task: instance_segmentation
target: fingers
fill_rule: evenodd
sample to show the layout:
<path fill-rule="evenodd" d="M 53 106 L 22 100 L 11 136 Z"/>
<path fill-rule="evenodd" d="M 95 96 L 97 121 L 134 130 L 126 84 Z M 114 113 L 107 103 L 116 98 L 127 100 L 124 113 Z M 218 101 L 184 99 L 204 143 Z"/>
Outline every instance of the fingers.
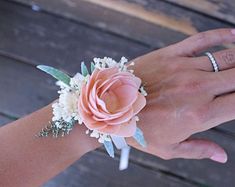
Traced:
<path fill-rule="evenodd" d="M 222 147 L 215 143 L 209 140 L 203 139 L 189 139 L 182 142 L 175 147 L 174 150 L 173 158 L 177 158 L 196 159 L 201 159 L 208 158 L 212 160 L 217 162 L 224 163 L 227 161 L 227 155 L 225 151 Z"/>
<path fill-rule="evenodd" d="M 227 43 L 230 43 L 235 42 L 235 31 L 232 29 L 218 29 L 216 30 L 212 30 L 204 32 L 199 33 L 188 38 L 172 46 L 170 46 L 174 48 L 174 55 L 181 56 L 194 56 L 199 53 L 211 47 Z"/>
<path fill-rule="evenodd" d="M 219 67 L 219 69 L 220 71 L 229 69 L 234 68 L 235 68 L 235 49 L 226 49 L 228 50 L 224 50 L 214 53 L 213 54 L 213 55 Z M 195 69 L 199 69 L 205 71 L 214 72 L 213 67 L 208 57 L 207 56 L 203 56 L 201 57 L 191 58 L 189 62 L 191 67 L 195 67 Z"/>

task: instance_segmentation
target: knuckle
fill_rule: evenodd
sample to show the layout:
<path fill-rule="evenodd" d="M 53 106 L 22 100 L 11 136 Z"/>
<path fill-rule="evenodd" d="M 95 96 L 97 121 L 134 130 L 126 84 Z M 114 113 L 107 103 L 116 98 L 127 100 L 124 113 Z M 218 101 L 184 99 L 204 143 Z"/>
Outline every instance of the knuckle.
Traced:
<path fill-rule="evenodd" d="M 230 51 L 226 51 L 221 54 L 221 59 L 225 64 L 230 65 L 234 65 L 235 63 L 235 51 L 229 50 Z"/>
<path fill-rule="evenodd" d="M 194 34 L 195 40 L 195 41 L 199 43 L 203 42 L 204 43 L 208 40 L 207 33 L 206 32 L 203 32 L 199 33 L 195 35 Z"/>

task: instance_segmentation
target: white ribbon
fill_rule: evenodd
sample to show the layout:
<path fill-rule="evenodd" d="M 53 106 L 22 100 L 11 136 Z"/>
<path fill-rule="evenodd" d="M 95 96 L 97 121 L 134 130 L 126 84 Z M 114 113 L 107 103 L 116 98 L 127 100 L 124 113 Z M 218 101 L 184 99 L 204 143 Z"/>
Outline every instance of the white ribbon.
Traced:
<path fill-rule="evenodd" d="M 116 135 L 111 135 L 112 140 L 115 145 L 118 148 L 116 149 L 121 149 L 121 153 L 119 166 L 119 170 L 124 170 L 128 168 L 128 164 L 129 156 L 130 148 L 127 144 L 124 137 L 114 136 Z"/>

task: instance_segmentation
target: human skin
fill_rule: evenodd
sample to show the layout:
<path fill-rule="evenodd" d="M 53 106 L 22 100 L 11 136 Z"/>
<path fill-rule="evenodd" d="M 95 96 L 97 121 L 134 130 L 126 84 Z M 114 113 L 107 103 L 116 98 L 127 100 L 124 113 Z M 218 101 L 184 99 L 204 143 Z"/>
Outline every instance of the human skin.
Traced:
<path fill-rule="evenodd" d="M 132 146 L 143 151 L 157 156 L 164 159 L 182 158 L 193 159 L 199 159 L 208 158 L 223 163 L 227 161 L 227 155 L 224 149 L 212 141 L 203 139 L 193 139 L 189 137 L 198 132 L 205 131 L 235 118 L 235 96 L 233 92 L 235 88 L 235 79 L 232 78 L 235 73 L 235 49 L 227 49 L 213 54 L 217 60 L 221 71 L 214 73 L 209 59 L 205 56 L 197 57 L 197 54 L 212 46 L 224 43 L 231 43 L 235 41 L 235 31 L 230 29 L 220 29 L 197 34 L 183 41 L 134 59 L 135 65 L 129 67 L 134 70 L 134 74 L 142 79 L 144 85 L 147 92 L 147 105 L 138 115 L 140 119 L 138 126 L 144 133 L 147 144 L 147 148 L 142 148 L 131 138 L 127 138 L 128 143 Z M 36 138 L 34 135 L 38 133 L 52 118 L 52 110 L 51 104 L 25 117 L 4 126 L 0 128 L 0 186 L 6 186 L 10 187 L 21 186 L 27 187 L 38 186 L 42 184 L 63 170 L 86 153 L 95 149 L 101 146 L 96 139 L 88 137 L 85 133 L 86 129 L 84 125 L 75 127 L 70 135 L 62 138 Z"/>

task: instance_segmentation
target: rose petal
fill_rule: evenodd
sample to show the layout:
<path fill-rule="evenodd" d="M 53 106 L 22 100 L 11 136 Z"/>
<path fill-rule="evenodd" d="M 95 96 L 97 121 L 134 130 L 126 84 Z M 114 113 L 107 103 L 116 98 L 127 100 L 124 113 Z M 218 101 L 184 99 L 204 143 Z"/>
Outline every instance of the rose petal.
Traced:
<path fill-rule="evenodd" d="M 107 113 L 109 113 L 109 111 L 107 110 L 105 102 L 97 96 L 96 97 L 96 101 L 99 107 L 100 105 L 101 109 Z"/>
<path fill-rule="evenodd" d="M 111 120 L 116 119 L 120 117 L 126 113 L 129 109 L 128 108 L 122 111 L 117 112 L 119 113 L 109 114 L 105 114 L 108 116 L 105 118 L 100 118 L 94 115 L 95 116 L 92 116 L 94 120 L 100 121 Z"/>
<path fill-rule="evenodd" d="M 98 130 L 99 132 L 107 134 L 116 134 L 119 130 L 121 126 L 120 125 L 118 126 L 111 126 L 107 125 L 106 127 Z"/>
<path fill-rule="evenodd" d="M 127 74 L 127 72 L 122 72 L 122 74 L 117 74 L 112 78 L 115 79 L 122 80 L 120 81 L 124 84 L 129 84 L 138 88 L 140 87 L 141 83 L 141 79 L 137 77 L 130 73 Z"/>
<path fill-rule="evenodd" d="M 119 100 L 120 98 L 116 96 L 116 94 L 114 92 L 110 90 L 109 92 L 105 92 L 102 96 L 101 99 L 105 102 L 107 109 L 110 113 L 113 113 L 119 105 Z"/>
<path fill-rule="evenodd" d="M 93 130 L 100 130 L 105 128 L 108 126 L 103 122 L 101 122 L 89 123 L 85 121 L 84 122 L 85 125 L 88 129 Z"/>
<path fill-rule="evenodd" d="M 130 137 L 134 135 L 136 130 L 136 121 L 133 117 L 129 122 L 124 123 L 120 125 L 120 129 L 116 132 L 115 132 L 114 136 L 115 135 L 123 137 Z"/>
<path fill-rule="evenodd" d="M 90 102 L 92 107 L 96 110 L 98 110 L 96 102 L 96 93 L 97 85 L 98 85 L 100 81 L 98 79 L 96 83 L 95 81 L 95 84 L 93 86 L 91 92 L 90 90 L 89 98 L 89 102 Z"/>
<path fill-rule="evenodd" d="M 118 103 L 114 103 L 118 106 L 115 106 L 115 110 L 112 111 L 114 112 L 120 111 L 122 110 L 129 107 L 134 103 L 137 98 L 138 94 L 138 89 L 132 86 L 128 85 L 123 85 L 121 86 L 120 86 L 114 90 L 113 91 L 116 96 Z M 108 105 L 105 100 L 103 101 Z M 110 105 L 113 103 L 109 103 Z"/>
<path fill-rule="evenodd" d="M 120 117 L 112 120 L 105 120 L 105 122 L 109 125 L 119 125 L 123 123 L 128 122 L 133 116 L 133 110 L 132 108 L 130 109 Z"/>
<path fill-rule="evenodd" d="M 111 67 L 113 68 L 109 68 L 103 69 L 103 70 L 98 72 L 97 77 L 97 79 L 102 79 L 100 80 L 104 81 L 108 79 L 113 75 L 118 72 L 118 68 L 116 67 Z"/>
<path fill-rule="evenodd" d="M 134 116 L 135 115 L 141 111 L 144 107 L 146 104 L 146 99 L 142 94 L 138 92 L 138 96 L 136 100 L 132 106 L 134 112 Z"/>
<path fill-rule="evenodd" d="M 108 89 L 113 90 L 118 87 L 122 85 L 122 82 L 120 80 L 116 79 L 111 79 L 107 82 L 101 87 L 99 89 L 99 93 L 100 99 L 103 95 Z"/>
<path fill-rule="evenodd" d="M 88 113 L 86 113 L 83 109 L 79 108 L 78 109 L 79 113 L 82 119 L 82 121 L 86 121 L 88 123 L 94 123 L 97 121 L 92 118 L 92 114 Z"/>

